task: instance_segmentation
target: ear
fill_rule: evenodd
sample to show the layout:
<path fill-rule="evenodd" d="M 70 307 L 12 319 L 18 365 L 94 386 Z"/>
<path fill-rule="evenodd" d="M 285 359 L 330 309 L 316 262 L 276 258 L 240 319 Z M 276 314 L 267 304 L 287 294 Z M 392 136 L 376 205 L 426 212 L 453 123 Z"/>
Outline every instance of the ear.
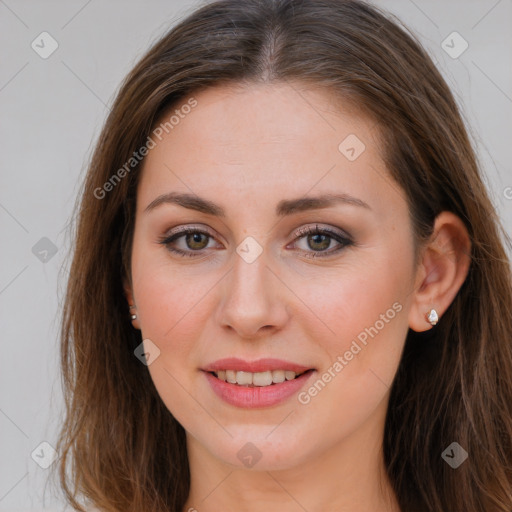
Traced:
<path fill-rule="evenodd" d="M 127 303 L 127 307 L 128 313 L 132 323 L 133 327 L 140 330 L 140 322 L 138 317 L 138 313 L 135 302 L 133 292 L 132 286 L 130 282 L 127 278 L 123 278 L 123 286 Z M 137 315 L 137 318 L 133 319 L 131 315 Z"/>
<path fill-rule="evenodd" d="M 437 216 L 432 234 L 422 252 L 422 258 L 418 266 L 412 303 L 409 312 L 409 327 L 416 332 L 425 331 L 433 327 L 426 318 L 431 309 L 435 309 L 441 322 L 442 316 L 454 299 L 467 276 L 471 260 L 471 241 L 467 230 L 461 219 L 451 212 L 445 211 Z"/>

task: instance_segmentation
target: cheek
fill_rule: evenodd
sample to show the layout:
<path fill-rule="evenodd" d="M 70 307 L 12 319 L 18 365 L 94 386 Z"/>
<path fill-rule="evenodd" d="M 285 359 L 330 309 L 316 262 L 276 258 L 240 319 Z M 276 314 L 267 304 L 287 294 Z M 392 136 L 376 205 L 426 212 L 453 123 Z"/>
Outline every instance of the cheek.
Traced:
<path fill-rule="evenodd" d="M 309 334 L 309 338 L 317 343 L 321 343 L 332 360 L 350 349 L 353 339 L 370 346 L 369 341 L 374 339 L 379 342 L 373 344 L 374 351 L 393 349 L 392 345 L 401 346 L 402 334 L 407 323 L 406 308 L 406 301 L 409 291 L 406 284 L 410 279 L 409 270 L 406 261 L 393 263 L 384 258 L 375 258 L 371 256 L 352 263 L 328 276 L 321 273 L 303 281 L 302 286 L 295 287 L 298 296 L 302 299 L 295 312 L 295 318 Z M 361 351 L 359 359 L 364 359 L 369 350 Z"/>
<path fill-rule="evenodd" d="M 189 340 L 193 339 L 193 334 L 202 326 L 200 316 L 204 316 L 202 302 L 208 292 L 215 284 L 215 274 L 206 270 L 200 273 L 194 265 L 181 265 L 171 260 L 164 250 L 142 247 L 141 243 L 134 251 L 132 257 L 132 275 L 139 319 L 143 330 L 142 335 L 146 338 L 155 339 L 163 351 L 169 344 L 179 351 L 187 345 Z"/>
<path fill-rule="evenodd" d="M 337 334 L 313 338 L 328 355 L 328 360 L 315 377 L 298 395 L 298 417 L 302 418 L 301 424 L 297 426 L 297 436 L 301 429 L 314 431 L 320 425 L 332 425 L 334 428 L 326 428 L 322 438 L 316 440 L 318 450 L 327 449 L 329 445 L 351 435 L 376 414 L 382 414 L 382 404 L 387 398 L 399 364 L 404 341 L 408 331 L 406 293 L 394 276 L 383 279 L 378 283 L 369 277 L 354 279 L 340 286 L 337 293 L 330 294 L 324 304 L 325 319 Z"/>
<path fill-rule="evenodd" d="M 397 370 L 408 329 L 409 290 L 407 286 L 413 266 L 406 261 L 398 261 L 390 251 L 386 256 L 380 252 L 378 258 L 372 257 L 371 262 L 359 261 L 346 268 L 328 283 L 316 280 L 319 287 L 302 288 L 301 294 L 308 294 L 308 300 L 317 315 L 302 316 L 301 326 L 328 356 L 326 364 L 320 369 L 318 377 L 310 388 L 306 388 L 299 400 L 303 405 L 310 406 L 314 414 L 321 414 L 327 403 L 336 403 L 341 407 L 331 413 L 346 421 L 347 411 L 351 411 L 350 418 L 357 423 L 382 400 L 389 390 Z"/>
<path fill-rule="evenodd" d="M 200 362 L 196 360 L 197 344 L 208 317 L 204 307 L 204 296 L 214 283 L 198 286 L 198 277 L 189 279 L 169 264 L 151 263 L 150 259 L 134 258 L 133 267 L 134 287 L 143 339 L 150 339 L 159 349 L 159 354 L 148 367 L 151 378 L 163 402 L 179 423 L 187 426 L 187 430 L 194 434 L 196 427 L 200 430 L 201 424 L 196 418 L 204 418 L 204 409 L 198 400 L 194 398 L 195 392 L 191 385 L 191 375 L 197 371 Z"/>

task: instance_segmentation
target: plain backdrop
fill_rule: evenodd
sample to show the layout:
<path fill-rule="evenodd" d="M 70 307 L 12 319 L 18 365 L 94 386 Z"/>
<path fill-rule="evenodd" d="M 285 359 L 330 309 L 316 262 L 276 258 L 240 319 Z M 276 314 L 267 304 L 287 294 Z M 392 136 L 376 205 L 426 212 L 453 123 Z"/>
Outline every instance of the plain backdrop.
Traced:
<path fill-rule="evenodd" d="M 152 42 L 199 4 L 192 1 L 73 0 L 59 1 L 0 0 L 0 43 L 2 50 L 0 77 L 0 142 L 1 146 L 0 225 L 2 232 L 0 258 L 0 328 L 2 335 L 0 368 L 0 511 L 19 511 L 64 510 L 64 502 L 47 482 L 48 471 L 35 462 L 49 456 L 50 446 L 55 444 L 57 428 L 62 418 L 62 401 L 58 363 L 58 337 L 59 317 L 66 275 L 60 270 L 70 247 L 66 229 L 90 153 L 120 82 Z M 394 13 L 417 35 L 432 56 L 456 95 L 479 155 L 492 198 L 508 232 L 512 231 L 512 164 L 511 160 L 512 106 L 512 0 L 391 0 L 376 3 Z M 41 45 L 50 50 L 53 43 L 59 46 L 46 60 L 40 57 Z M 46 31 L 56 42 L 39 35 Z"/>

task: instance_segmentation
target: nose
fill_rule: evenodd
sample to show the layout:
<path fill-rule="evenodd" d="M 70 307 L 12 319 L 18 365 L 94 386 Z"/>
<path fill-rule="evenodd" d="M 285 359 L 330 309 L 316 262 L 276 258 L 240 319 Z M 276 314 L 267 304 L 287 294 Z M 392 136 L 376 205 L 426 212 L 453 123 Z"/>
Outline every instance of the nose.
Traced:
<path fill-rule="evenodd" d="M 224 280 L 221 292 L 222 296 L 218 307 L 218 319 L 223 329 L 233 330 L 240 338 L 253 339 L 268 335 L 283 328 L 288 319 L 286 292 L 287 288 L 267 263 L 264 252 L 250 264 L 237 254 L 234 255 L 234 266 Z"/>

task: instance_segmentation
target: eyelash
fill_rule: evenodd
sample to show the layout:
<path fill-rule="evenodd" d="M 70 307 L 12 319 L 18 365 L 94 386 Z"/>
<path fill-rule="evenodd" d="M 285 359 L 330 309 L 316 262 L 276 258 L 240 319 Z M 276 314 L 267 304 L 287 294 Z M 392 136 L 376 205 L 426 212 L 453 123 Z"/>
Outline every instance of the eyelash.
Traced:
<path fill-rule="evenodd" d="M 326 251 L 313 251 L 313 253 L 302 251 L 305 257 L 310 258 L 326 257 L 339 252 L 349 246 L 353 245 L 353 241 L 348 237 L 344 236 L 337 232 L 326 228 L 319 228 L 317 224 L 315 227 L 309 226 L 298 229 L 294 234 L 296 237 L 293 242 L 310 235 L 325 235 L 337 241 L 342 246 L 337 249 Z M 187 227 L 179 230 L 179 232 L 160 239 L 159 243 L 165 246 L 167 250 L 181 257 L 194 257 L 202 251 L 184 251 L 180 249 L 173 248 L 169 245 L 187 234 L 202 234 L 214 238 L 209 232 L 194 228 Z"/>

